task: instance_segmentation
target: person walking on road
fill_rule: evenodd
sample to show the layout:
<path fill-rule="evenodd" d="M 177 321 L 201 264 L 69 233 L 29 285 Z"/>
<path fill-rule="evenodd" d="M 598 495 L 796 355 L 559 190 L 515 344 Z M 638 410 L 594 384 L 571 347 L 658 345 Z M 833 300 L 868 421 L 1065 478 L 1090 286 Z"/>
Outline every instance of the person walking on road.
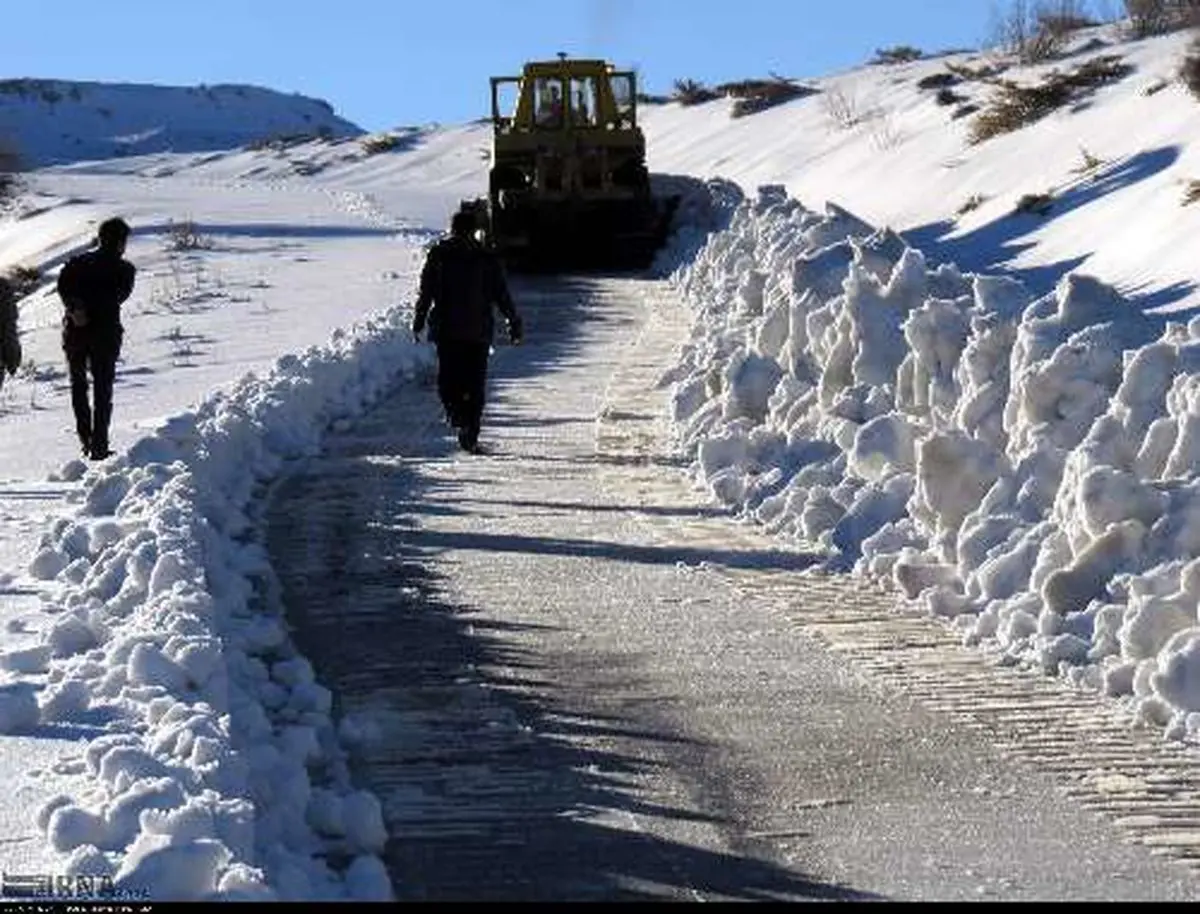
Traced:
<path fill-rule="evenodd" d="M 15 374 L 22 361 L 22 351 L 18 333 L 18 315 L 15 290 L 7 279 L 0 277 L 0 388 L 6 377 Z"/>
<path fill-rule="evenodd" d="M 123 336 L 120 309 L 132 292 L 137 269 L 123 257 L 131 227 L 122 219 L 112 218 L 99 225 L 96 247 L 67 261 L 58 278 L 57 290 L 65 308 L 62 342 L 69 369 L 72 403 L 78 437 L 85 457 L 99 461 L 110 455 L 109 438 L 116 364 L 120 355 Z M 89 403 L 88 377 L 90 371 L 93 403 Z"/>
<path fill-rule="evenodd" d="M 428 322 L 429 339 L 436 345 L 438 365 L 438 393 L 450 424 L 456 429 L 460 446 L 468 452 L 477 453 L 482 414 L 484 409 L 488 360 L 494 332 L 493 306 L 506 318 L 509 338 L 515 346 L 523 340 L 522 322 L 515 308 L 499 257 L 475 238 L 476 216 L 462 209 L 452 217 L 450 235 L 432 246 L 423 268 L 412 327 L 414 338 L 419 340 Z"/>

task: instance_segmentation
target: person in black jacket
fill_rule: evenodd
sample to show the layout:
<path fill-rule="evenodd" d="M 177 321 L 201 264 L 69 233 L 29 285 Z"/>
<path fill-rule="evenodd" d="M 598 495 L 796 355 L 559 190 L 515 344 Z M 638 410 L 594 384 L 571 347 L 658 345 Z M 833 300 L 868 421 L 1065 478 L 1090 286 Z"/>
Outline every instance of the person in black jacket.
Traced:
<path fill-rule="evenodd" d="M 14 375 L 22 363 L 22 352 L 18 329 L 18 316 L 16 294 L 10 282 L 4 277 L 0 276 L 0 387 L 2 387 L 6 375 Z"/>
<path fill-rule="evenodd" d="M 439 396 L 451 424 L 457 429 L 459 445 L 469 452 L 476 453 L 485 398 L 488 359 L 494 332 L 493 306 L 506 318 L 510 340 L 518 345 L 522 338 L 522 324 L 511 297 L 499 258 L 475 238 L 476 216 L 462 209 L 452 219 L 450 236 L 432 246 L 423 268 L 412 327 L 413 336 L 418 340 L 428 321 L 429 338 L 437 347 Z"/>
<path fill-rule="evenodd" d="M 78 436 L 85 456 L 97 461 L 110 455 L 109 439 L 115 371 L 123 338 L 120 309 L 133 290 L 137 270 L 123 257 L 130 232 L 129 224 L 118 218 L 105 220 L 99 227 L 96 248 L 69 259 L 58 276 L 57 289 L 65 308 L 62 343 L 69 367 L 72 402 Z M 89 403 L 88 380 L 90 370 L 94 410 Z"/>

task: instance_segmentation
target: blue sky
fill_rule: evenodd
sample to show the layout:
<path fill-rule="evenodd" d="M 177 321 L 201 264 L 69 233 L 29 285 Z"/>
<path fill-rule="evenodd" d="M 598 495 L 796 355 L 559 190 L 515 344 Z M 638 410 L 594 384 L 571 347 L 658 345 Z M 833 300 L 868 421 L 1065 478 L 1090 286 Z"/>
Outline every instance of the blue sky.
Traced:
<path fill-rule="evenodd" d="M 675 79 L 685 77 L 708 83 L 767 75 L 768 71 L 796 77 L 818 76 L 861 64 L 879 48 L 908 43 L 928 51 L 978 46 L 987 39 L 996 10 L 1012 5 L 1001 0 L 739 0 L 415 0 L 154 0 L 55 0 L 54 4 L 6 2 L 3 16 L 7 35 L 0 61 L 0 77 L 29 77 L 180 85 L 244 83 L 324 98 L 344 117 L 369 130 L 428 122 L 457 123 L 484 115 L 488 102 L 488 76 L 518 72 L 525 59 L 553 58 L 555 52 L 602 57 L 639 70 L 642 91 L 667 94 Z"/>

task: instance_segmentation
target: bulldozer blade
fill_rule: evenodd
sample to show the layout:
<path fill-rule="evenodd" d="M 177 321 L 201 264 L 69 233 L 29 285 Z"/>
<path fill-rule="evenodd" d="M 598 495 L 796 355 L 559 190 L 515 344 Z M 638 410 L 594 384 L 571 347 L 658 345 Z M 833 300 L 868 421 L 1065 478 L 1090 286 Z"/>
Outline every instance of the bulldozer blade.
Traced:
<path fill-rule="evenodd" d="M 521 212 L 504 214 L 495 221 L 493 241 L 509 268 L 518 271 L 551 271 L 568 269 L 636 271 L 649 268 L 668 237 L 678 198 L 575 204 L 560 206 L 539 205 Z"/>

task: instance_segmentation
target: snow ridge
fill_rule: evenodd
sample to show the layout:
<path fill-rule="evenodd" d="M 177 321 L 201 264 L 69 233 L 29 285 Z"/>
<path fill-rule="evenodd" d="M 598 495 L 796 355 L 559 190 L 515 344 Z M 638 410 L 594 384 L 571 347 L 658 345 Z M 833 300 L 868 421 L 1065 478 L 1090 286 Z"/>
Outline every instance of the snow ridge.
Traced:
<path fill-rule="evenodd" d="M 933 268 L 890 229 L 876 229 L 836 206 L 812 212 L 777 185 L 740 204 L 727 229 L 712 235 L 693 263 L 678 263 L 672 279 L 695 311 L 695 325 L 669 378 L 674 384 L 673 415 L 681 442 L 694 457 L 693 473 L 719 501 L 777 533 L 826 548 L 831 567 L 889 579 L 931 613 L 951 618 L 966 642 L 1125 700 L 1139 718 L 1161 725 L 1169 738 L 1200 740 L 1200 559 L 1200 392 L 1200 318 L 1185 324 L 1147 317 L 1093 277 L 1068 273 L 1051 293 L 1036 300 L 1013 278 L 962 273 L 951 264 Z"/>

